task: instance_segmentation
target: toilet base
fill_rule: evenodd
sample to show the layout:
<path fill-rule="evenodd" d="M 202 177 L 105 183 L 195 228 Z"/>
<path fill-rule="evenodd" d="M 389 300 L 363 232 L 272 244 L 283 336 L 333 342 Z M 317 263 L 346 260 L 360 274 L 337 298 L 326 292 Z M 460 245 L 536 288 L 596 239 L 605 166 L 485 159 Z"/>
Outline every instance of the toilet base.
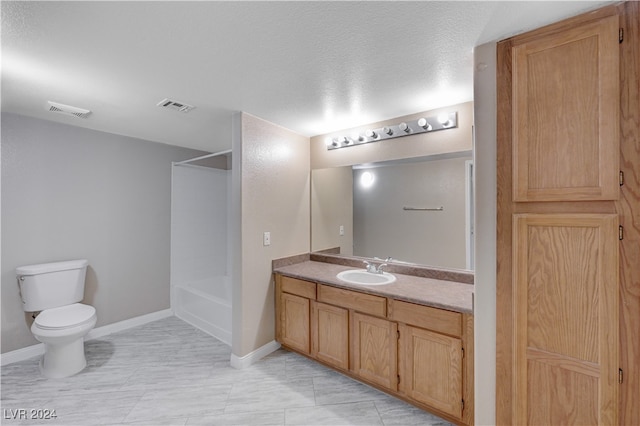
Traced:
<path fill-rule="evenodd" d="M 62 378 L 71 376 L 76 374 L 83 370 L 87 364 L 84 349 L 84 338 L 80 337 L 71 342 L 63 344 L 51 344 L 45 343 L 45 353 L 40 362 L 40 370 L 43 375 L 48 378 Z"/>

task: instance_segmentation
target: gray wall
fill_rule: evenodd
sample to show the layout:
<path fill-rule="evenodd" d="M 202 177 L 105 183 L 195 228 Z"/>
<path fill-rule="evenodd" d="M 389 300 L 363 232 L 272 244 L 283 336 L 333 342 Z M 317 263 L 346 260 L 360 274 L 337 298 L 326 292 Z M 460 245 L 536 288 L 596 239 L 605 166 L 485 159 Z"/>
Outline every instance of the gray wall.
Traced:
<path fill-rule="evenodd" d="M 16 266 L 87 257 L 90 264 L 86 280 L 85 302 L 97 307 L 98 326 L 169 308 L 170 212 L 171 163 L 204 154 L 202 152 L 10 114 L 2 114 L 2 192 L 1 225 L 2 353 L 38 343 L 30 333 L 30 318 L 23 313 L 14 271 Z"/>

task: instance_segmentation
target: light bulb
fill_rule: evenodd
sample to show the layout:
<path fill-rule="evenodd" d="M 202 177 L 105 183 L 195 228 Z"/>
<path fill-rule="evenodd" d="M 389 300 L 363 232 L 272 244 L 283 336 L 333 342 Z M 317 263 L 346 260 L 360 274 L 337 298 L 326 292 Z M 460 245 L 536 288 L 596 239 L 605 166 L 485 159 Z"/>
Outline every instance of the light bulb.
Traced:
<path fill-rule="evenodd" d="M 438 122 L 445 126 L 449 123 L 449 115 L 446 113 L 441 113 L 443 114 L 439 114 L 437 118 Z"/>
<path fill-rule="evenodd" d="M 423 129 L 428 131 L 432 128 L 425 118 L 420 118 L 417 123 L 419 127 L 423 128 Z"/>
<path fill-rule="evenodd" d="M 409 127 L 406 123 L 402 122 L 399 125 L 399 129 L 404 132 L 407 133 L 411 132 Z"/>
<path fill-rule="evenodd" d="M 375 180 L 375 178 L 372 172 L 366 171 L 364 172 L 363 172 L 360 178 L 360 182 L 361 184 L 364 188 L 368 188 L 372 186 Z"/>
<path fill-rule="evenodd" d="M 393 130 L 389 127 L 384 126 L 382 132 L 390 136 L 393 135 Z"/>
<path fill-rule="evenodd" d="M 365 133 L 365 135 L 369 138 L 375 138 L 377 137 L 377 133 L 374 131 L 370 129 L 368 129 Z"/>

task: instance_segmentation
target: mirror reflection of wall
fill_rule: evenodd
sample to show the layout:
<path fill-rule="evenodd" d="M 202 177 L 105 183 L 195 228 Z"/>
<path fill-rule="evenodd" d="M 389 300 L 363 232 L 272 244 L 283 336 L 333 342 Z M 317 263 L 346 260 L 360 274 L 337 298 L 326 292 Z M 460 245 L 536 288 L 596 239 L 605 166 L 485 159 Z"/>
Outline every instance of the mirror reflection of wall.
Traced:
<path fill-rule="evenodd" d="M 377 167 L 353 168 L 353 255 L 365 257 L 389 257 L 401 261 L 450 268 L 466 269 L 465 163 L 472 157 L 464 157 L 385 165 Z"/>
<path fill-rule="evenodd" d="M 353 256 L 353 174 L 351 166 L 330 168 L 313 170 L 311 182 L 311 246 L 311 252 L 320 251 L 339 247 L 339 254 Z"/>

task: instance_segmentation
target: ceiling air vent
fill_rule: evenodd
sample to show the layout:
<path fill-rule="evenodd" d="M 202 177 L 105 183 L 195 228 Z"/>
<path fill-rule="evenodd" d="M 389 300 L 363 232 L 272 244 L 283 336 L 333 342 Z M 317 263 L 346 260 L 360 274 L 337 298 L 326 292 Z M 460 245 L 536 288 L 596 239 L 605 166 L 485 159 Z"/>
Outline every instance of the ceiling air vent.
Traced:
<path fill-rule="evenodd" d="M 79 118 L 87 118 L 91 114 L 90 110 L 80 108 L 62 104 L 50 101 L 48 101 L 48 105 L 47 107 L 48 111 L 53 112 L 69 115 L 75 116 Z"/>
<path fill-rule="evenodd" d="M 176 101 L 166 98 L 165 98 L 156 105 L 160 107 L 176 110 L 180 112 L 187 113 L 195 108 L 194 106 L 181 102 Z"/>

